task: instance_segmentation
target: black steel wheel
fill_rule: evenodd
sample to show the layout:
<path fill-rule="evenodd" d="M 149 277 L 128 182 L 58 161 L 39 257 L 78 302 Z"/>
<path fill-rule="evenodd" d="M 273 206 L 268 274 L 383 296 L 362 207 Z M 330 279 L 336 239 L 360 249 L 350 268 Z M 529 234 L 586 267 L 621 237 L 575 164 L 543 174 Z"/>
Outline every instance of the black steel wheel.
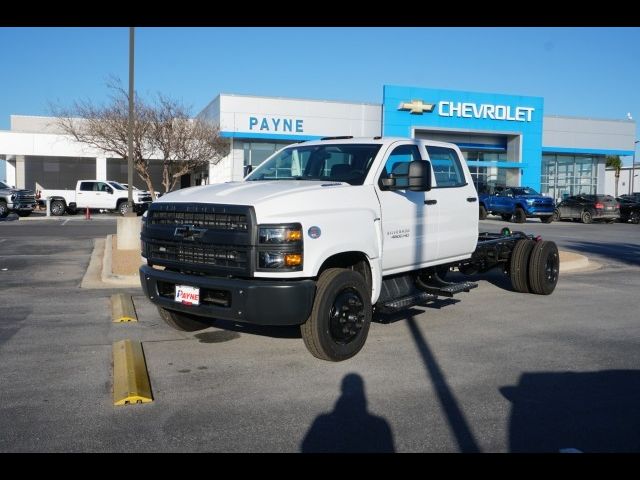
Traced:
<path fill-rule="evenodd" d="M 531 253 L 529 261 L 529 283 L 531 292 L 535 294 L 548 295 L 554 291 L 559 277 L 559 253 L 556 244 L 551 241 L 540 241 L 535 244 Z"/>
<path fill-rule="evenodd" d="M 184 313 L 166 309 L 161 307 L 157 307 L 161 317 L 168 325 L 177 330 L 191 332 L 205 329 L 211 326 L 211 323 L 206 322 L 204 318 L 192 314 Z"/>
<path fill-rule="evenodd" d="M 2 201 L 0 201 L 0 218 L 3 218 L 7 216 L 9 212 L 6 202 Z"/>
<path fill-rule="evenodd" d="M 66 209 L 65 202 L 61 200 L 55 200 L 51 202 L 50 207 L 51 214 L 55 216 L 60 216 L 64 214 Z"/>
<path fill-rule="evenodd" d="M 371 294 L 362 275 L 352 270 L 337 268 L 332 268 L 324 271 L 320 276 L 317 283 L 315 299 L 310 317 L 301 327 L 301 334 L 305 344 L 310 353 L 320 359 L 332 361 L 343 361 L 356 355 L 363 347 L 367 337 L 372 316 Z"/>
<path fill-rule="evenodd" d="M 514 219 L 515 223 L 524 223 L 526 220 L 526 215 L 525 210 L 519 207 L 515 209 Z"/>
<path fill-rule="evenodd" d="M 585 210 L 586 211 L 583 211 L 581 215 L 581 219 L 582 223 L 587 224 L 593 223 L 592 222 L 593 220 L 592 215 L 589 211 Z"/>
<path fill-rule="evenodd" d="M 482 220 L 486 219 L 488 213 L 484 205 L 479 205 L 479 219 Z"/>
<path fill-rule="evenodd" d="M 529 239 L 523 239 L 516 242 L 511 255 L 509 266 L 509 273 L 513 289 L 517 292 L 524 293 L 530 293 L 528 278 L 529 261 L 535 242 Z"/>

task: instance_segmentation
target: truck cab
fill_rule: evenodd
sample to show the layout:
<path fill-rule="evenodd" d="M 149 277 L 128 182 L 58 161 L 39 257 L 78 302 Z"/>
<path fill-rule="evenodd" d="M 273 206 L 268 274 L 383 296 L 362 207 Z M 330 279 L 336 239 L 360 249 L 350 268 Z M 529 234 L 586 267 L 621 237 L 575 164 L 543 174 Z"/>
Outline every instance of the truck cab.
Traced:
<path fill-rule="evenodd" d="M 142 254 L 148 262 L 139 269 L 145 295 L 158 306 L 161 317 L 173 327 L 187 331 L 205 328 L 216 318 L 266 325 L 300 325 L 303 341 L 315 357 L 339 362 L 356 354 L 364 345 L 374 307 L 387 312 L 425 302 L 439 294 L 448 295 L 475 287 L 469 281 L 458 285 L 446 284 L 435 274 L 461 262 L 471 262 L 478 243 L 478 199 L 471 175 L 457 146 L 442 142 L 396 138 L 366 138 L 336 137 L 290 145 L 275 153 L 242 181 L 189 188 L 170 193 L 155 201 L 143 217 Z"/>

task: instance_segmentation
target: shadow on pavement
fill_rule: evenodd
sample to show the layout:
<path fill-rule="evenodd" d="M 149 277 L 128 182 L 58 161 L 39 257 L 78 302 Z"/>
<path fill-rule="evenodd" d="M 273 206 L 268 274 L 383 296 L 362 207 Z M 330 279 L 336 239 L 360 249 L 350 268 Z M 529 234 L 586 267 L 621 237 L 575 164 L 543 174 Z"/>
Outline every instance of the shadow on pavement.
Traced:
<path fill-rule="evenodd" d="M 640 370 L 606 370 L 594 372 L 577 372 L 523 373 L 517 385 L 499 388 L 502 395 L 512 403 L 509 431 L 510 451 L 515 452 L 558 452 L 562 450 L 589 452 L 640 452 Z"/>
<path fill-rule="evenodd" d="M 573 241 L 565 245 L 567 249 L 586 254 L 591 254 L 631 265 L 640 266 L 640 244 L 626 243 L 602 243 L 582 241 Z M 640 231 L 640 229 L 635 233 L 636 237 Z"/>
<path fill-rule="evenodd" d="M 264 336 L 274 338 L 301 338 L 300 330 L 300 326 L 263 326 L 259 325 L 238 323 L 238 322 L 216 319 L 212 324 L 213 327 L 229 331 Z M 212 342 L 203 342 L 207 344 Z"/>
<path fill-rule="evenodd" d="M 394 442 L 392 431 L 388 423 L 384 418 L 372 415 L 367 410 L 367 402 L 364 387 L 364 382 L 361 376 L 352 372 L 342 379 L 342 392 L 332 412 L 320 415 L 315 419 L 301 444 L 301 452 L 307 453 L 331 452 L 360 453 L 390 453 L 395 451 Z"/>

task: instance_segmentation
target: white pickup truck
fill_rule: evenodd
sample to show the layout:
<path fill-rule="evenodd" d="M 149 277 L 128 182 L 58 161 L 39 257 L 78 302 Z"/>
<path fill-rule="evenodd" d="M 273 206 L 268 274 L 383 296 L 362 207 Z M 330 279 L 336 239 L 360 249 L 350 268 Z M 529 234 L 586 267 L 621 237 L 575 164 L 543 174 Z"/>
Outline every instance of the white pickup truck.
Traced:
<path fill-rule="evenodd" d="M 315 357 L 337 362 L 354 356 L 364 345 L 374 310 L 391 312 L 470 290 L 476 282 L 446 282 L 445 277 L 452 268 L 468 275 L 499 267 L 510 276 L 514 291 L 548 295 L 555 289 L 559 271 L 559 255 L 555 244 L 520 232 L 478 233 L 478 197 L 467 166 L 457 145 L 412 139 L 335 137 L 291 145 L 275 153 L 241 182 L 195 187 L 170 193 L 153 203 L 143 217 L 142 254 L 147 263 L 139 268 L 143 289 L 168 324 L 178 329 L 192 331 L 210 326 L 213 318 L 264 325 L 299 325 L 304 343 Z"/>
<path fill-rule="evenodd" d="M 66 212 L 74 213 L 78 210 L 86 208 L 119 211 L 123 216 L 128 210 L 128 189 L 119 183 L 114 181 L 78 180 L 75 190 L 61 190 L 43 189 L 40 193 L 40 202 L 44 202 L 49 197 L 51 201 L 50 206 L 51 214 L 57 216 L 62 215 Z M 133 190 L 134 211 L 140 213 L 146 210 L 152 199 L 150 193 Z"/>

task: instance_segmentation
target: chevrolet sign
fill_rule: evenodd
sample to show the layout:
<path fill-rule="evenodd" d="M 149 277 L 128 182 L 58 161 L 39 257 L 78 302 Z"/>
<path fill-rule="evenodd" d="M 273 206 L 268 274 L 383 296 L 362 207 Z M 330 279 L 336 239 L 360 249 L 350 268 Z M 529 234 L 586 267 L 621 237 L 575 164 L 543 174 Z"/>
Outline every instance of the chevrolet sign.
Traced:
<path fill-rule="evenodd" d="M 413 100 L 410 102 L 403 102 L 399 104 L 398 110 L 405 111 L 410 111 L 411 114 L 421 114 L 425 112 L 432 112 L 434 108 L 434 104 L 425 103 L 421 100 Z"/>

